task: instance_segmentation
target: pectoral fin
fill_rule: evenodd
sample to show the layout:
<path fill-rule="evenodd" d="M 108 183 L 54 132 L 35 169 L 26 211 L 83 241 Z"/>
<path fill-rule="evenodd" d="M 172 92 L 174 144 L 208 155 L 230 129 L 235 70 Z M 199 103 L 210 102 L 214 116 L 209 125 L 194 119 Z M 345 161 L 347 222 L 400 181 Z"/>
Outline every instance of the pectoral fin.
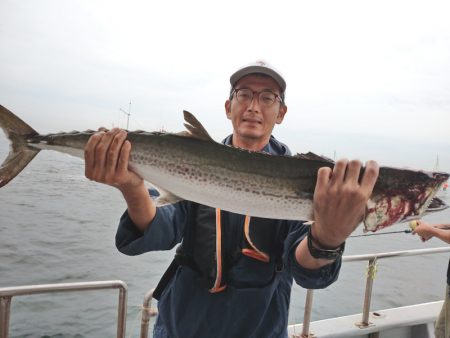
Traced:
<path fill-rule="evenodd" d="M 160 196 L 155 199 L 154 202 L 157 208 L 158 207 L 166 205 L 173 204 L 174 204 L 178 202 L 183 200 L 184 199 L 164 190 L 157 188 L 159 189 L 157 189 L 160 194 Z"/>

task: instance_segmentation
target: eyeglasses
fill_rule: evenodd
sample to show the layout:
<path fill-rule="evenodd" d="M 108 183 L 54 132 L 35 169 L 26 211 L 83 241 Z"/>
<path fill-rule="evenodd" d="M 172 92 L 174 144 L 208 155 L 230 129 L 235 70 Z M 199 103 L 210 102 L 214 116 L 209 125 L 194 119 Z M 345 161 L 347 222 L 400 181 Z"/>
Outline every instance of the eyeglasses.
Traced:
<path fill-rule="evenodd" d="M 257 94 L 259 104 L 263 106 L 268 107 L 274 104 L 277 99 L 281 102 L 281 99 L 279 95 L 267 90 L 256 92 L 246 88 L 234 89 L 232 95 L 234 94 L 238 102 L 242 104 L 247 104 L 251 103 L 255 94 Z"/>

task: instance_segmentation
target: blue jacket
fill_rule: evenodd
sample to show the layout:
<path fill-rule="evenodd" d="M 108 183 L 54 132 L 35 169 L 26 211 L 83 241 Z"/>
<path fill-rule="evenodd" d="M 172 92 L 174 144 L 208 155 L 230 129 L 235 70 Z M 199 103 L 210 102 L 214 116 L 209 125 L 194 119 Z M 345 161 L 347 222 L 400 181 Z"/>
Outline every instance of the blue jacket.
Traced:
<path fill-rule="evenodd" d="M 201 338 L 205 337 L 228 338 L 259 338 L 264 337 L 287 338 L 288 312 L 293 278 L 300 286 L 307 288 L 325 288 L 336 280 L 341 266 L 340 259 L 331 264 L 316 270 L 312 270 L 301 267 L 295 259 L 295 249 L 306 234 L 307 228 L 301 221 L 287 221 L 274 220 L 274 225 L 287 227 L 289 231 L 284 241 L 283 259 L 284 267 L 281 272 L 276 272 L 273 264 L 264 263 L 242 255 L 227 273 L 227 287 L 224 291 L 212 294 L 202 284 L 197 273 L 187 266 L 179 267 L 175 275 L 164 291 L 158 304 L 159 314 L 154 327 L 154 338 Z M 193 218 L 189 213 L 192 201 L 183 201 L 175 204 L 158 208 L 154 219 L 148 229 L 143 233 L 134 225 L 127 212 L 122 216 L 116 236 L 116 245 L 120 252 L 129 255 L 136 255 L 151 251 L 172 249 L 176 245 L 181 242 L 185 228 Z M 289 149 L 283 144 L 272 137 L 263 151 L 279 155 L 290 155 Z M 236 227 L 236 231 L 231 231 L 229 236 L 240 236 L 244 222 L 244 215 L 229 213 L 230 223 Z M 227 144 L 231 144 L 231 136 L 223 141 Z"/>

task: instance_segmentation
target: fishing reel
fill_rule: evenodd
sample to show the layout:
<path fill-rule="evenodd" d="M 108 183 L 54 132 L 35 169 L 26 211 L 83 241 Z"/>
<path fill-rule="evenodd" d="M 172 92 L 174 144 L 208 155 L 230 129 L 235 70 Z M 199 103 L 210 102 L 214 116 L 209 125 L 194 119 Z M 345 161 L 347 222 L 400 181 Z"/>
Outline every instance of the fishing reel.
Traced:
<path fill-rule="evenodd" d="M 409 226 L 412 232 L 413 231 L 414 231 L 417 226 L 419 225 L 417 220 L 414 220 L 409 222 Z"/>

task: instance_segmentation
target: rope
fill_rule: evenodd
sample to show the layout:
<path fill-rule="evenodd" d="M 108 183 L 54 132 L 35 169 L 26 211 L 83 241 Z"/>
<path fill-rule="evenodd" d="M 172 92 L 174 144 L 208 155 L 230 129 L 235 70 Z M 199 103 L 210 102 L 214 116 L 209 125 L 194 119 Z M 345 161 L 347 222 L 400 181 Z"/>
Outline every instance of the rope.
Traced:
<path fill-rule="evenodd" d="M 140 306 L 135 306 L 139 309 L 136 314 L 134 318 L 135 319 L 131 319 L 131 328 L 128 335 L 128 338 L 132 338 L 133 337 L 133 333 L 137 325 L 138 327 L 142 322 L 142 316 L 144 315 L 144 311 L 148 313 L 149 319 L 157 314 L 154 308 L 149 307 L 145 307 L 142 305 Z"/>
<path fill-rule="evenodd" d="M 370 277 L 373 281 L 374 280 L 378 271 L 378 265 L 377 258 L 375 258 L 368 266 L 366 272 L 366 277 Z"/>

